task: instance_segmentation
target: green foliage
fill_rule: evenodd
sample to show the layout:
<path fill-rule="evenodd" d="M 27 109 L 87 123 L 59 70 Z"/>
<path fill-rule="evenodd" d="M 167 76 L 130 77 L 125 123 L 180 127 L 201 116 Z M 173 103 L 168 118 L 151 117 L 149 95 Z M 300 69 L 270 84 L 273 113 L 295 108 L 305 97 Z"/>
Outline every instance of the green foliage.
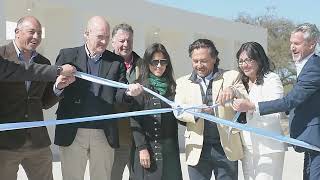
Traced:
<path fill-rule="evenodd" d="M 260 26 L 267 29 L 268 33 L 268 56 L 275 66 L 275 72 L 278 73 L 281 78 L 283 85 L 285 86 L 289 84 L 292 84 L 295 79 L 296 72 L 293 64 L 291 55 L 290 50 L 290 41 L 289 43 L 291 33 L 295 26 L 295 25 L 292 21 L 285 18 L 281 18 L 276 16 L 274 12 L 274 8 L 270 7 L 272 8 L 267 8 L 267 13 L 261 16 L 253 17 L 246 13 L 240 13 L 234 21 L 257 26 Z"/>
<path fill-rule="evenodd" d="M 292 90 L 293 86 L 293 84 L 288 84 L 284 86 L 284 93 L 285 95 L 289 93 L 288 92 Z"/>

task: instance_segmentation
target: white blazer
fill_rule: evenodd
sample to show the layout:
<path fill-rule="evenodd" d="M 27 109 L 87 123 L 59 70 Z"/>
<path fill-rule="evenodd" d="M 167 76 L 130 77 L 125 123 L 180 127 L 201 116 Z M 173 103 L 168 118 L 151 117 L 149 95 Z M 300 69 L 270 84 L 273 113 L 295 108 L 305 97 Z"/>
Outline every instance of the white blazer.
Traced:
<path fill-rule="evenodd" d="M 265 75 L 263 85 L 258 85 L 254 84 L 251 88 L 249 93 L 249 97 L 250 101 L 255 103 L 263 101 L 267 101 L 277 99 L 283 97 L 283 88 L 282 84 L 278 75 L 272 72 L 268 73 L 270 74 Z M 251 146 L 255 154 L 266 154 L 278 152 L 282 152 L 287 150 L 287 145 L 284 143 L 267 138 L 245 131 L 243 131 L 242 137 L 244 146 Z M 257 112 L 249 113 L 246 114 L 247 118 L 247 125 L 273 132 L 280 134 L 284 134 L 280 124 L 280 113 L 276 113 L 267 115 L 260 116 Z"/>

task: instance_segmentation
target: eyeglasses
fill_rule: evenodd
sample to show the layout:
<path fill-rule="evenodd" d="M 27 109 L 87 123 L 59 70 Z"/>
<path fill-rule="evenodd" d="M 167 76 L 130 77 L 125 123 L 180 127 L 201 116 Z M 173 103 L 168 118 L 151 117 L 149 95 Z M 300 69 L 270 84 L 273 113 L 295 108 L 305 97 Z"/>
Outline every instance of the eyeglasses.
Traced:
<path fill-rule="evenodd" d="M 149 64 L 156 67 L 157 66 L 160 64 L 161 66 L 165 66 L 168 65 L 168 60 L 164 59 L 158 59 L 160 60 L 155 59 L 153 60 L 151 60 Z"/>
<path fill-rule="evenodd" d="M 241 65 L 239 66 L 244 65 L 244 63 L 248 65 L 253 63 L 255 60 L 248 58 L 243 60 L 242 59 L 238 61 L 238 64 Z"/>

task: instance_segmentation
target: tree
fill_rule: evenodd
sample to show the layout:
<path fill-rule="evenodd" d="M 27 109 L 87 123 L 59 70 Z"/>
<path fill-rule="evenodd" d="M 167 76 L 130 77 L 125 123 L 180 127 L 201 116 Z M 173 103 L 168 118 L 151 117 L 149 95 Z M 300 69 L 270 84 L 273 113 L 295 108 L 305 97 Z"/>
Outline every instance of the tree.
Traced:
<path fill-rule="evenodd" d="M 291 33 L 295 26 L 295 25 L 292 21 L 285 18 L 280 18 L 276 16 L 274 12 L 275 8 L 273 7 L 267 7 L 267 13 L 261 16 L 253 17 L 246 13 L 240 13 L 234 21 L 257 26 L 260 26 L 267 29 L 268 35 L 268 55 L 270 59 L 275 65 L 275 72 L 278 73 L 281 79 L 284 86 L 292 85 L 295 80 L 296 74 L 295 68 L 292 59 L 290 51 L 290 45 L 289 41 Z"/>

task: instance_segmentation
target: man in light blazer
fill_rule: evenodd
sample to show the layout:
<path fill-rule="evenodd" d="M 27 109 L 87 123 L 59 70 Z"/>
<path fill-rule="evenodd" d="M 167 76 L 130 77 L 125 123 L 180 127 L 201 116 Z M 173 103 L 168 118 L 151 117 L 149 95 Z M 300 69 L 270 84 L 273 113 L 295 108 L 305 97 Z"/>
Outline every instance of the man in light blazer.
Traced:
<path fill-rule="evenodd" d="M 178 119 L 185 122 L 187 127 L 185 134 L 186 158 L 190 180 L 210 180 L 213 170 L 216 180 L 234 180 L 238 179 L 238 164 L 237 160 L 241 159 L 243 155 L 242 146 L 240 138 L 240 132 L 232 129 L 229 135 L 229 127 L 213 123 L 200 118 L 195 117 L 188 113 L 183 113 L 177 116 Z M 177 84 L 175 100 L 176 104 L 195 105 L 199 105 L 203 104 L 210 105 L 214 104 L 219 101 L 224 104 L 224 100 L 232 99 L 235 97 L 246 97 L 246 91 L 243 85 L 238 72 L 234 71 L 227 71 L 218 68 L 219 61 L 218 52 L 213 42 L 207 39 L 198 39 L 189 46 L 189 55 L 192 60 L 193 72 L 186 76 L 182 77 L 177 80 Z M 232 119 L 236 113 L 228 104 L 212 109 L 204 109 L 203 112 L 217 116 L 224 119 Z"/>
<path fill-rule="evenodd" d="M 297 72 L 297 81 L 292 90 L 283 98 L 275 100 L 263 102 L 249 102 L 246 100 L 238 100 L 234 101 L 234 109 L 241 111 L 257 111 L 262 115 L 280 112 L 285 112 L 290 111 L 289 119 L 290 127 L 290 137 L 309 143 L 318 147 L 320 147 L 320 112 L 319 108 L 320 100 L 320 57 L 315 52 L 315 48 L 320 36 L 319 31 L 315 25 L 307 23 L 297 26 L 291 34 L 290 41 L 291 45 L 290 47 L 292 54 L 293 60 L 296 66 Z M 303 180 L 320 180 L 320 152 L 318 152 L 299 147 L 295 147 L 295 150 L 299 152 L 305 152 L 304 167 L 304 171 Z"/>
<path fill-rule="evenodd" d="M 88 159 L 91 165 L 89 170 L 91 179 L 110 179 L 111 171 L 114 155 L 114 148 L 119 148 L 118 131 L 117 122 L 114 120 L 108 121 L 97 121 L 78 123 L 63 125 L 58 125 L 55 130 L 55 138 L 54 143 L 59 146 L 60 150 L 61 164 L 63 180 L 83 180 Z M 84 35 L 85 39 L 85 45 L 78 47 L 62 49 L 58 55 L 56 64 L 59 65 L 68 63 L 74 65 L 78 71 L 84 72 L 92 75 L 124 83 L 127 83 L 124 63 L 122 58 L 106 49 L 109 41 L 110 31 L 109 24 L 104 17 L 98 16 L 93 16 L 89 21 Z M 63 98 L 60 102 L 57 111 L 57 119 L 74 118 L 102 115 L 114 113 L 113 105 L 115 101 L 120 102 L 125 98 L 125 90 L 128 95 L 134 95 L 131 90 L 127 91 L 124 89 L 118 89 L 108 86 L 102 86 L 98 84 L 81 79 L 77 79 L 74 84 L 62 90 L 55 89 L 57 94 L 63 93 Z M 143 90 L 139 87 L 140 92 Z"/>

